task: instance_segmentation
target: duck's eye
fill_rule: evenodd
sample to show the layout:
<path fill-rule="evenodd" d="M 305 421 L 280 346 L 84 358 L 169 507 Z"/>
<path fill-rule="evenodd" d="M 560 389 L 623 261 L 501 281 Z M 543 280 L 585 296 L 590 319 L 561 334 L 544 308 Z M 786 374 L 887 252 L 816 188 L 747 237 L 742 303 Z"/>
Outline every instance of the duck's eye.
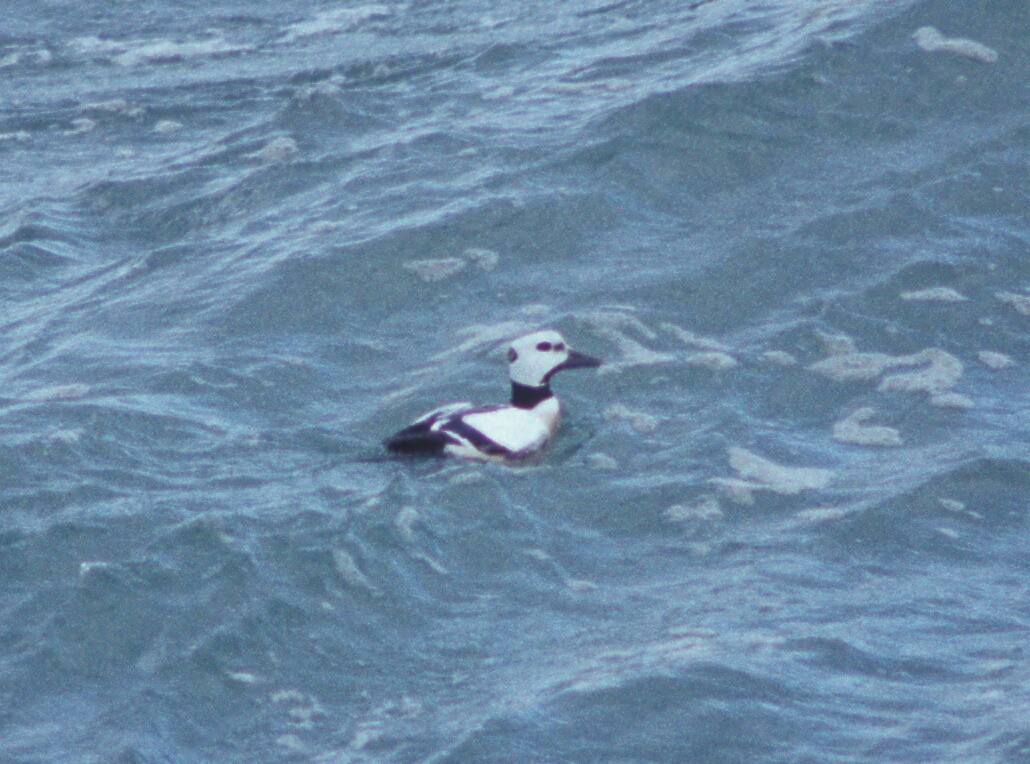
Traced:
<path fill-rule="evenodd" d="M 518 358 L 518 354 L 514 348 L 509 348 L 508 353 L 508 359 L 509 363 L 514 363 Z"/>
<path fill-rule="evenodd" d="M 566 346 L 562 343 L 558 343 L 554 345 L 553 350 L 559 352 L 564 351 Z"/>
<path fill-rule="evenodd" d="M 537 344 L 536 348 L 538 351 L 542 351 L 546 352 L 551 350 L 552 346 L 550 342 L 543 341 Z"/>

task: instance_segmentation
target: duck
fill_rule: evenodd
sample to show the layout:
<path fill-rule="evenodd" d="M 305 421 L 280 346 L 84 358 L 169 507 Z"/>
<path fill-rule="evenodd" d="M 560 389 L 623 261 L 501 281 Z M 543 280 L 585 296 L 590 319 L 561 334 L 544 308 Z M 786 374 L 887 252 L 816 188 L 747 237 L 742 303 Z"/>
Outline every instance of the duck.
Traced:
<path fill-rule="evenodd" d="M 559 372 L 571 369 L 600 367 L 601 359 L 572 349 L 558 331 L 547 329 L 526 335 L 512 341 L 507 352 L 508 367 L 511 386 L 511 400 L 506 404 L 479 406 L 466 402 L 453 403 L 431 410 L 383 441 L 386 450 L 394 454 L 421 456 L 437 456 L 479 460 L 507 460 L 524 458 L 543 450 L 554 437 L 561 418 L 561 406 L 550 385 L 552 377 Z"/>

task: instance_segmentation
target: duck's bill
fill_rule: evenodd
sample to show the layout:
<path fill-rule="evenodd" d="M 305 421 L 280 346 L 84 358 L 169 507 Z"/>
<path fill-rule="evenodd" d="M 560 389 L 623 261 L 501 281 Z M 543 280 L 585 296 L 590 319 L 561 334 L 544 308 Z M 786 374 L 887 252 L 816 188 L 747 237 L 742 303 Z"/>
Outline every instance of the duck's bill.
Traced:
<path fill-rule="evenodd" d="M 569 350 L 567 359 L 557 368 L 563 369 L 584 368 L 594 368 L 599 367 L 602 363 L 601 359 L 573 350 Z"/>

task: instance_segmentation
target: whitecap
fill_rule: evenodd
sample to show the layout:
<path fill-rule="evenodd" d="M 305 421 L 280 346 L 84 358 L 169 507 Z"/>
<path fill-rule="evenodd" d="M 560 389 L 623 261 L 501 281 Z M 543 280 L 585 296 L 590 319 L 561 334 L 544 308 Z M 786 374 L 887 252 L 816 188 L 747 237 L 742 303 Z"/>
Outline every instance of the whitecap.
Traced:
<path fill-rule="evenodd" d="M 83 561 L 79 567 L 79 576 L 84 577 L 89 575 L 94 571 L 104 571 L 110 569 L 110 563 L 103 561 Z"/>
<path fill-rule="evenodd" d="M 291 138 L 282 136 L 274 138 L 264 145 L 261 149 L 245 156 L 251 159 L 255 159 L 263 162 L 274 163 L 286 162 L 294 158 L 299 152 L 298 144 Z"/>
<path fill-rule="evenodd" d="M 988 63 L 995 63 L 998 58 L 997 51 L 979 42 L 965 38 L 947 38 L 938 30 L 930 25 L 920 28 L 912 36 L 919 48 L 927 52 L 940 52 L 958 55 Z"/>
<path fill-rule="evenodd" d="M 598 585 L 594 582 L 584 579 L 567 579 L 565 583 L 570 590 L 577 593 L 583 593 L 595 591 L 598 589 Z"/>
<path fill-rule="evenodd" d="M 653 365 L 672 362 L 676 360 L 676 356 L 672 354 L 653 350 L 632 339 L 617 329 L 605 326 L 598 326 L 596 331 L 614 343 L 621 354 L 620 358 L 606 362 L 599 370 L 602 374 L 615 373 L 631 367 Z"/>
<path fill-rule="evenodd" d="M 453 357 L 465 355 L 474 350 L 512 338 L 527 330 L 529 325 L 526 321 L 505 321 L 494 324 L 482 325 L 473 325 L 460 330 L 456 333 L 467 338 L 456 346 L 440 353 L 430 359 L 434 363 L 440 363 Z"/>
<path fill-rule="evenodd" d="M 72 128 L 64 133 L 67 135 L 76 135 L 90 132 L 96 128 L 97 124 L 95 121 L 87 117 L 80 117 L 72 120 Z"/>
<path fill-rule="evenodd" d="M 23 49 L 14 51 L 0 60 L 0 70 L 20 66 L 24 64 L 30 65 L 45 66 L 50 64 L 53 59 L 53 55 L 51 51 L 45 48 L 39 48 L 35 49 Z"/>
<path fill-rule="evenodd" d="M 171 63 L 204 58 L 215 58 L 241 54 L 251 50 L 250 46 L 230 43 L 220 38 L 213 38 L 208 40 L 180 42 L 168 40 L 162 40 L 147 43 L 133 42 L 121 46 L 122 51 L 113 57 L 113 61 L 121 66 L 132 67 L 146 64 Z"/>
<path fill-rule="evenodd" d="M 465 260 L 455 257 L 448 257 L 444 258 L 417 260 L 406 262 L 403 267 L 413 273 L 424 282 L 431 283 L 452 277 L 466 268 L 468 264 Z"/>
<path fill-rule="evenodd" d="M 823 346 L 828 355 L 842 355 L 851 354 L 857 352 L 857 346 L 853 338 L 843 334 L 834 334 L 817 330 L 816 335 Z"/>
<path fill-rule="evenodd" d="M 380 591 L 361 570 L 353 556 L 343 548 L 335 548 L 332 553 L 334 567 L 343 580 L 352 587 L 364 589 L 374 595 L 379 595 Z"/>
<path fill-rule="evenodd" d="M 1011 306 L 1020 314 L 1026 316 L 1030 316 L 1030 295 L 1019 294 L 1010 292 L 998 292 L 994 294 L 998 300 Z"/>
<path fill-rule="evenodd" d="M 724 344 L 712 339 L 700 336 L 693 332 L 671 323 L 665 322 L 660 325 L 660 328 L 670 333 L 682 342 L 688 347 L 702 350 L 728 352 L 729 348 Z"/>
<path fill-rule="evenodd" d="M 734 368 L 738 365 L 738 361 L 730 355 L 724 352 L 718 351 L 708 351 L 690 354 L 683 359 L 688 366 L 702 367 L 717 371 L 722 371 Z"/>
<path fill-rule="evenodd" d="M 820 507 L 800 511 L 796 513 L 794 517 L 799 523 L 812 524 L 838 520 L 850 514 L 850 510 L 840 507 Z"/>
<path fill-rule="evenodd" d="M 290 42 L 314 36 L 330 36 L 353 30 L 369 20 L 385 18 L 390 15 L 390 8 L 382 4 L 371 4 L 362 6 L 338 8 L 317 13 L 312 19 L 292 24 L 285 28 L 283 40 Z"/>
<path fill-rule="evenodd" d="M 584 320 L 596 327 L 601 328 L 620 330 L 625 329 L 633 329 L 648 339 L 652 340 L 657 338 L 657 334 L 627 309 L 607 309 L 589 313 L 583 316 Z"/>
<path fill-rule="evenodd" d="M 65 430 L 56 430 L 52 431 L 47 435 L 47 439 L 52 442 L 59 442 L 67 445 L 71 445 L 79 442 L 83 433 L 83 429 L 69 429 Z"/>
<path fill-rule="evenodd" d="M 1000 352 L 983 350 L 978 352 L 977 357 L 981 364 L 993 370 L 1002 370 L 1013 366 L 1015 363 L 1011 357 Z"/>
<path fill-rule="evenodd" d="M 231 680 L 245 684 L 256 684 L 261 681 L 260 677 L 250 672 L 236 671 L 227 671 L 226 676 Z"/>
<path fill-rule="evenodd" d="M 399 533 L 406 541 L 410 542 L 414 540 L 414 524 L 420 520 L 420 514 L 414 507 L 408 506 L 404 506 L 398 513 L 395 519 L 394 523 Z"/>
<path fill-rule="evenodd" d="M 169 134 L 179 130 L 183 127 L 181 123 L 173 120 L 159 120 L 154 126 L 154 132 L 161 134 Z"/>
<path fill-rule="evenodd" d="M 901 293 L 901 298 L 905 300 L 914 301 L 958 302 L 966 301 L 968 298 L 950 287 L 933 287 L 920 290 L 910 291 Z"/>
<path fill-rule="evenodd" d="M 929 399 L 930 406 L 941 408 L 969 409 L 974 407 L 974 402 L 968 396 L 953 392 L 945 392 L 932 395 Z"/>
<path fill-rule="evenodd" d="M 493 270 L 499 262 L 499 254 L 493 250 L 482 248 L 467 248 L 463 254 L 464 258 L 474 265 L 485 271 Z"/>
<path fill-rule="evenodd" d="M 438 575 L 443 576 L 449 575 L 447 568 L 434 558 L 422 552 L 413 552 L 412 558 L 426 565 L 430 570 Z"/>
<path fill-rule="evenodd" d="M 767 351 L 762 354 L 763 360 L 784 367 L 794 366 L 798 363 L 796 358 L 788 352 L 784 351 Z"/>
<path fill-rule="evenodd" d="M 45 401 L 64 400 L 83 397 L 91 390 L 88 386 L 80 384 L 69 384 L 40 389 L 32 392 L 25 396 L 24 399 L 30 401 Z"/>
<path fill-rule="evenodd" d="M 713 521 L 722 518 L 724 513 L 717 499 L 712 496 L 706 496 L 695 502 L 674 504 L 663 511 L 662 515 L 667 521 L 675 523 L 683 523 L 695 521 Z"/>
<path fill-rule="evenodd" d="M 618 470 L 619 465 L 618 461 L 609 455 L 599 452 L 588 455 L 586 458 L 587 465 L 594 469 L 608 471 Z"/>

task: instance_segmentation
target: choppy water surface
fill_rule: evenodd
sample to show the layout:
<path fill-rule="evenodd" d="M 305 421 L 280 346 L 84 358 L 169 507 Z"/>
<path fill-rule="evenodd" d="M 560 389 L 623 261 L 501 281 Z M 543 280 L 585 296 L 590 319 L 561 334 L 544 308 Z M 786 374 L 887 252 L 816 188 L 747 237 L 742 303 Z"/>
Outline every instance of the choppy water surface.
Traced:
<path fill-rule="evenodd" d="M 39 3 L 12 11 L 0 38 L 0 702 L 0 759 L 13 762 L 1030 761 L 1030 560 L 1027 513 L 1030 494 L 1030 224 L 1027 11 L 1025 2 L 527 2 L 213 3 Z M 609 365 L 556 380 L 568 413 L 558 442 L 541 458 L 519 467 L 384 460 L 378 441 L 427 407 L 451 399 L 502 400 L 505 340 L 539 327 L 555 327 Z"/>

